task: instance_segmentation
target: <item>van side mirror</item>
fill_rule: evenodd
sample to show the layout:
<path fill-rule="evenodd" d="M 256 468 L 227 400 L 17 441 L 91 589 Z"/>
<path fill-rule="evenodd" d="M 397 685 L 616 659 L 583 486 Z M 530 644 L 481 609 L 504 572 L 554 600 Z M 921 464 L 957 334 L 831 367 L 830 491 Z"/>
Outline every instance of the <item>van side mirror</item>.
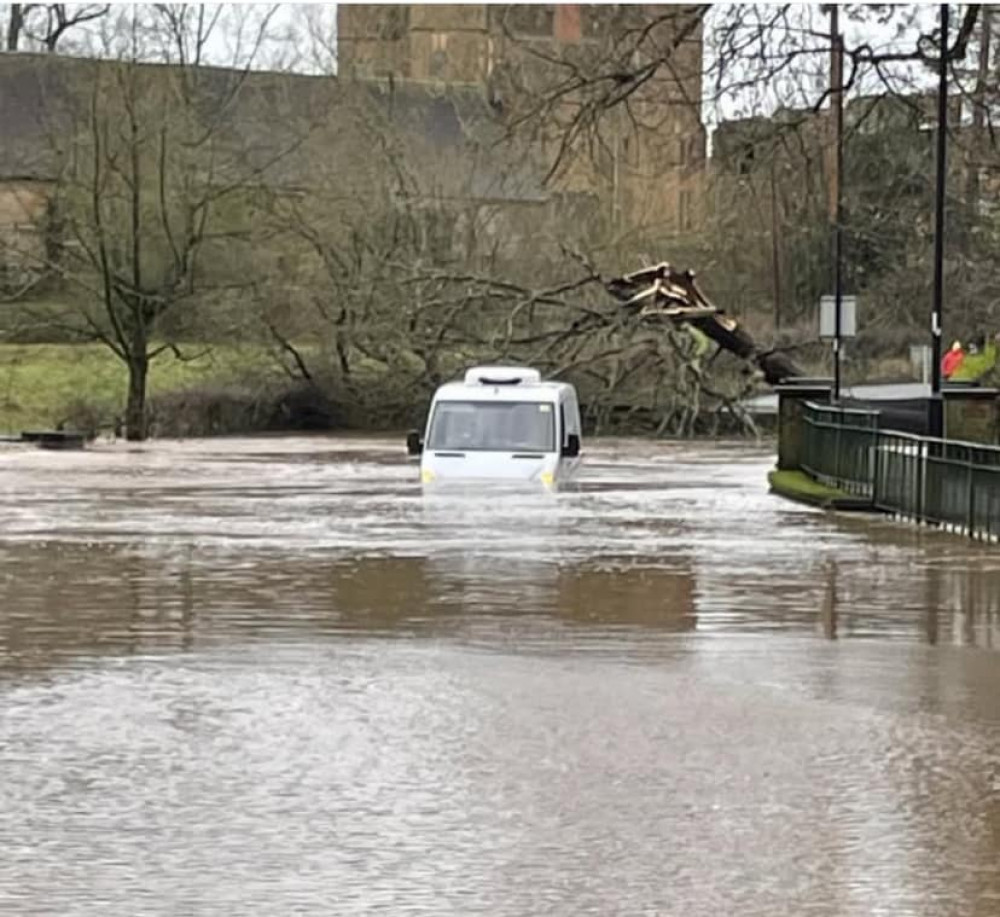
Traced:
<path fill-rule="evenodd" d="M 567 435 L 566 442 L 561 450 L 564 457 L 577 457 L 580 453 L 580 438 L 578 434 L 572 433 Z"/>
<path fill-rule="evenodd" d="M 408 454 L 412 456 L 421 454 L 423 450 L 423 445 L 419 431 L 410 431 L 407 435 L 406 440 L 407 450 Z"/>

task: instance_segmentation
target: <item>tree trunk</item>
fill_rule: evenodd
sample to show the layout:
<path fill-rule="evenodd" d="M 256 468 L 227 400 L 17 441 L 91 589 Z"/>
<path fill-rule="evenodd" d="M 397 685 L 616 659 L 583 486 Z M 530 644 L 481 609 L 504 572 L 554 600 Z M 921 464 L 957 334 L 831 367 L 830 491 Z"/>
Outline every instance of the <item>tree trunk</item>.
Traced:
<path fill-rule="evenodd" d="M 774 328 L 776 332 L 780 330 L 782 317 L 782 287 L 779 233 L 778 199 L 775 161 L 772 157 L 770 172 L 771 243 L 772 251 L 772 280 L 774 303 Z"/>
<path fill-rule="evenodd" d="M 721 316 L 712 315 L 687 319 L 689 323 L 700 330 L 720 347 L 757 366 L 770 386 L 774 386 L 790 378 L 801 376 L 802 372 L 787 355 L 771 350 L 766 350 L 758 346 L 751 336 L 733 320 L 728 320 Z"/>
<path fill-rule="evenodd" d="M 965 228 L 970 231 L 979 212 L 980 186 L 979 170 L 986 157 L 987 140 L 986 127 L 987 86 L 990 73 L 990 54 L 992 19 L 990 6 L 983 5 L 981 13 L 982 20 L 980 49 L 977 76 L 972 102 L 972 119 L 971 150 L 966 151 L 966 188 L 965 197 L 967 223 Z"/>
<path fill-rule="evenodd" d="M 128 364 L 128 392 L 125 417 L 126 439 L 135 442 L 144 441 L 147 437 L 147 410 L 146 397 L 148 373 L 148 359 L 145 346 L 139 351 L 135 352 Z"/>
<path fill-rule="evenodd" d="M 776 385 L 789 378 L 804 375 L 786 354 L 759 346 L 749 333 L 710 302 L 697 286 L 693 272 L 673 270 L 666 262 L 619 277 L 605 280 L 604 284 L 609 293 L 621 302 L 626 314 L 648 320 L 657 319 L 692 325 L 722 348 L 757 366 L 769 385 Z"/>
<path fill-rule="evenodd" d="M 23 26 L 23 13 L 22 4 L 11 4 L 6 39 L 6 50 L 10 52 L 18 50 L 20 36 Z"/>

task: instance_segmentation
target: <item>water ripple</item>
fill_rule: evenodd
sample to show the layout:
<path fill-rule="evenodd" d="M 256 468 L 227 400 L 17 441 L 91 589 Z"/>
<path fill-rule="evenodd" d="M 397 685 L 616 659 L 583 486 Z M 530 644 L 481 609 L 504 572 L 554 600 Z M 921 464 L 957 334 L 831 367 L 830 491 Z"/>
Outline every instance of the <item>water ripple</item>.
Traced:
<path fill-rule="evenodd" d="M 1000 567 L 994 551 L 955 538 L 858 517 L 836 517 L 784 503 L 766 492 L 767 449 L 613 441 L 591 445 L 580 489 L 560 494 L 479 492 L 423 497 L 398 444 L 368 439 L 260 438 L 102 448 L 74 455 L 8 449 L 0 455 L 0 912 L 21 915 L 471 914 L 524 915 L 993 915 L 1000 914 Z"/>

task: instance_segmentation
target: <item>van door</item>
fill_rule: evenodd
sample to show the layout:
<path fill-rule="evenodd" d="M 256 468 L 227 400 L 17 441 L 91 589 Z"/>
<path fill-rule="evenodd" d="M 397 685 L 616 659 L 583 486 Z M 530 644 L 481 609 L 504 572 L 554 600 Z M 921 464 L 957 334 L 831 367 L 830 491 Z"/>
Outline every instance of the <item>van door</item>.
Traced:
<path fill-rule="evenodd" d="M 579 441 L 580 433 L 580 423 L 579 412 L 575 400 L 563 395 L 559 400 L 559 449 L 558 478 L 563 479 L 572 476 L 580 462 L 579 456 L 568 456 L 564 454 L 565 447 L 568 443 L 570 435 L 575 435 Z"/>

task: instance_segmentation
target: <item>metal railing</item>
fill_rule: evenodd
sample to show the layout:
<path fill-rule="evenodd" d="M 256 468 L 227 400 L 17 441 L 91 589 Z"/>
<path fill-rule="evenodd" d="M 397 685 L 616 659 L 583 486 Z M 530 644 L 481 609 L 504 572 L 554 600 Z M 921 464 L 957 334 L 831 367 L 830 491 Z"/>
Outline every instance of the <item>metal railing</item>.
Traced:
<path fill-rule="evenodd" d="M 981 539 L 1000 540 L 1000 447 L 919 436 L 896 431 L 879 429 L 877 412 L 842 408 L 808 403 L 803 406 L 802 470 L 817 480 L 871 500 L 873 507 L 904 519 L 941 526 Z"/>
<path fill-rule="evenodd" d="M 877 412 L 832 407 L 808 403 L 804 404 L 804 437 L 802 455 L 802 469 L 816 479 L 853 495 L 874 498 L 876 445 L 879 433 Z"/>

